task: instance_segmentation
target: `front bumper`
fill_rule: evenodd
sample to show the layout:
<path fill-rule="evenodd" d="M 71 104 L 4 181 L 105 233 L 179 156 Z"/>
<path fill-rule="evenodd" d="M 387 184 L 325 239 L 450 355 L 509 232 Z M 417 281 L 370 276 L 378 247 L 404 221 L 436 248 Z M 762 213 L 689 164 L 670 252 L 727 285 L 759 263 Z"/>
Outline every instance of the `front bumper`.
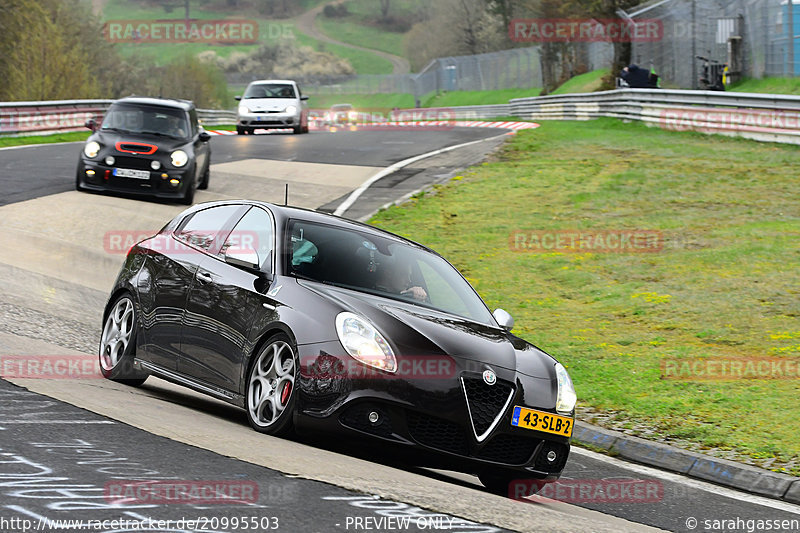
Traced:
<path fill-rule="evenodd" d="M 299 430 L 347 433 L 354 437 L 368 437 L 397 445 L 397 454 L 421 465 L 477 473 L 501 470 L 518 472 L 522 477 L 552 481 L 560 476 L 569 454 L 571 438 L 511 426 L 512 406 L 519 405 L 550 412 L 555 409 L 535 399 L 549 397 L 549 380 L 537 379 L 497 367 L 497 385 L 484 385 L 480 373 L 449 357 L 455 363 L 440 375 L 418 375 L 399 377 L 376 376 L 379 372 L 368 372 L 369 378 L 351 377 L 338 372 L 325 373 L 324 368 L 352 368 L 352 358 L 335 355 L 342 348 L 336 344 L 298 346 L 301 364 L 301 374 L 298 385 L 298 406 L 296 423 Z M 475 406 L 485 407 L 484 415 L 488 414 L 492 424 L 480 422 Z"/>
<path fill-rule="evenodd" d="M 76 178 L 79 185 L 86 190 L 101 191 L 111 191 L 144 196 L 153 196 L 161 198 L 181 198 L 189 186 L 194 173 L 194 164 L 191 162 L 181 169 L 168 168 L 162 168 L 158 170 L 147 169 L 150 178 L 145 179 L 114 176 L 114 169 L 120 167 L 108 166 L 103 161 L 91 160 L 82 157 L 78 165 Z M 134 170 L 144 170 L 139 164 Z M 149 165 L 149 160 L 145 163 Z"/>
<path fill-rule="evenodd" d="M 289 128 L 294 127 L 301 124 L 301 116 L 298 114 L 293 115 L 282 113 L 250 113 L 248 114 L 239 114 L 237 117 L 237 126 L 244 127 L 262 129 Z"/>

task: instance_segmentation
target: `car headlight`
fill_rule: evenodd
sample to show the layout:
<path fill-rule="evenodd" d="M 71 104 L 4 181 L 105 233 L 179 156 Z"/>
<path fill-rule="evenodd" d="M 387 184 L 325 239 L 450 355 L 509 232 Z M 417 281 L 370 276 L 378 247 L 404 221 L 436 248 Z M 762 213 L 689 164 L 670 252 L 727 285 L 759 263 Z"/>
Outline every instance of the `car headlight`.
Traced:
<path fill-rule="evenodd" d="M 96 157 L 99 152 L 100 148 L 100 144 L 94 141 L 86 142 L 84 149 L 84 153 L 88 158 L 92 158 Z"/>
<path fill-rule="evenodd" d="M 297 107 L 293 105 L 290 105 L 285 108 L 285 113 L 293 115 L 296 114 L 297 110 Z"/>
<path fill-rule="evenodd" d="M 181 167 L 185 165 L 188 161 L 188 155 L 182 150 L 177 150 L 171 153 L 171 161 L 173 166 L 177 167 Z"/>
<path fill-rule="evenodd" d="M 243 104 L 238 107 L 238 113 L 241 114 L 246 114 L 250 113 L 250 112 L 249 108 L 245 105 L 244 106 Z"/>
<path fill-rule="evenodd" d="M 561 414 L 571 414 L 575 407 L 577 400 L 577 396 L 568 372 L 561 363 L 556 363 L 555 367 L 558 384 L 558 391 L 556 405 L 556 411 Z"/>
<path fill-rule="evenodd" d="M 336 316 L 336 328 L 339 339 L 348 354 L 361 363 L 392 373 L 397 370 L 397 364 L 395 356 L 389 344 L 375 327 L 364 318 L 349 312 L 343 312 Z"/>

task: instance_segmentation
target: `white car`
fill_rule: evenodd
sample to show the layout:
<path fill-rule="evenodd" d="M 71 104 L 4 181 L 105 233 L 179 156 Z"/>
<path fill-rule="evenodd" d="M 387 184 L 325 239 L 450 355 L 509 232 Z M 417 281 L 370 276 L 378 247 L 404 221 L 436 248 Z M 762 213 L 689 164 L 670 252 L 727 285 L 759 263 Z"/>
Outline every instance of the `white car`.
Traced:
<path fill-rule="evenodd" d="M 237 114 L 237 133 L 241 135 L 249 133 L 253 134 L 255 129 L 284 129 L 291 128 L 295 134 L 308 133 L 308 96 L 302 95 L 299 85 L 295 81 L 289 80 L 258 80 L 250 83 L 243 96 L 237 96 L 236 100 L 240 101 Z"/>

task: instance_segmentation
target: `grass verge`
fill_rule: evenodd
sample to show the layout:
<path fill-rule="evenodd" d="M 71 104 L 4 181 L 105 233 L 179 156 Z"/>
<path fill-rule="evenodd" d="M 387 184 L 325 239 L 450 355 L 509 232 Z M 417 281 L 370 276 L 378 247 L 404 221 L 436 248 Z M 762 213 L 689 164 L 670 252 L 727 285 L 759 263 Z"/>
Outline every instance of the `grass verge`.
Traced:
<path fill-rule="evenodd" d="M 0 147 L 20 146 L 22 145 L 41 144 L 67 142 L 76 142 L 85 141 L 92 133 L 88 131 L 82 132 L 59 133 L 57 134 L 33 136 L 15 137 L 0 137 Z"/>
<path fill-rule="evenodd" d="M 793 95 L 800 95 L 800 78 L 793 78 L 791 77 L 783 78 L 771 77 L 773 78 L 753 79 L 746 79 L 731 85 L 726 89 L 729 91 L 742 92 L 765 93 Z"/>
<path fill-rule="evenodd" d="M 558 357 L 569 368 L 579 394 L 581 418 L 632 433 L 798 475 L 800 471 L 800 442 L 796 437 L 796 400 L 800 391 L 800 379 L 697 381 L 662 379 L 661 362 L 702 358 L 757 357 L 800 358 L 800 245 L 800 194 L 793 163 L 799 155 L 798 147 L 659 130 L 606 118 L 586 123 L 545 121 L 538 130 L 518 132 L 493 161 L 471 169 L 435 192 L 377 214 L 372 223 L 424 243 L 441 252 L 460 269 L 492 308 L 502 306 L 516 317 L 516 333 Z M 512 250 L 509 234 L 516 229 L 545 231 L 646 229 L 662 231 L 666 245 L 660 253 L 522 253 Z"/>
<path fill-rule="evenodd" d="M 505 104 L 514 98 L 538 96 L 542 88 L 527 88 L 525 89 L 511 89 L 487 91 L 459 91 L 443 92 L 428 99 L 423 103 L 424 107 L 449 107 L 473 105 Z"/>
<path fill-rule="evenodd" d="M 588 72 L 571 78 L 554 90 L 551 94 L 559 94 L 582 93 L 598 91 L 602 83 L 602 78 L 608 74 L 609 69 L 599 69 L 594 71 Z"/>

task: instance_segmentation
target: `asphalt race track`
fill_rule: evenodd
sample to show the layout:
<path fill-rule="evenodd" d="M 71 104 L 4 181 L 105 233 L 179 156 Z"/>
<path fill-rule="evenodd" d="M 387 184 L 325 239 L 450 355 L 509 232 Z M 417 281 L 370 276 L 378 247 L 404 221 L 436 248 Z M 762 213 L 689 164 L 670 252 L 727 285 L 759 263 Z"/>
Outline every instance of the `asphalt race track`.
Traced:
<path fill-rule="evenodd" d="M 0 532 L 22 532 L 24 525 L 46 531 L 47 520 L 92 520 L 167 521 L 151 531 L 243 531 L 245 524 L 261 531 L 525 531 L 604 532 L 668 530 L 673 531 L 707 531 L 704 520 L 800 519 L 800 506 L 749 495 L 573 447 L 563 479 L 622 485 L 644 480 L 658 489 L 655 498 L 612 503 L 543 500 L 518 502 L 487 493 L 472 476 L 407 467 L 378 450 L 310 440 L 280 440 L 250 430 L 244 411 L 151 377 L 140 390 L 99 379 L 16 379 L 0 380 Z M 74 174 L 81 142 L 0 150 L 0 234 L 0 357 L 93 355 L 100 334 L 100 312 L 131 239 L 152 233 L 184 208 L 176 204 L 74 192 Z M 197 192 L 196 202 L 243 197 L 282 203 L 287 182 L 290 204 L 333 211 L 359 186 L 387 166 L 429 151 L 484 139 L 468 147 L 417 162 L 374 183 L 344 215 L 357 219 L 426 185 L 446 180 L 467 165 L 474 164 L 503 141 L 503 130 L 457 128 L 446 130 L 355 131 L 213 137 L 210 190 Z M 109 501 L 110 478 L 116 482 L 144 478 L 167 483 L 224 481 L 235 489 L 248 489 L 247 498 L 209 502 Z M 99 531 L 130 531 L 133 524 L 109 523 Z"/>

